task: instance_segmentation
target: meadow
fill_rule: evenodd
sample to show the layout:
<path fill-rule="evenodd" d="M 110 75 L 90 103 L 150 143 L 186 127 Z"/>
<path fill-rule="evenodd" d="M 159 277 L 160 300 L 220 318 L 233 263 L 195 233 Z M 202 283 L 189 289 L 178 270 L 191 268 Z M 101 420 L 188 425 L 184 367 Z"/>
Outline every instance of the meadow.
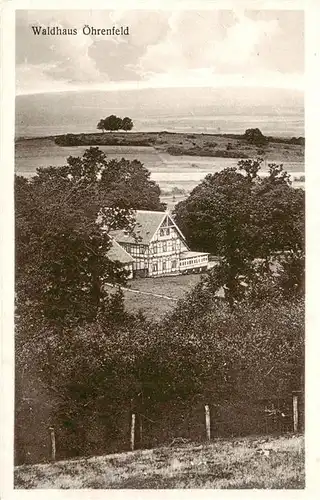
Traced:
<path fill-rule="evenodd" d="M 124 157 L 131 161 L 135 159 L 141 161 L 151 174 L 151 179 L 158 183 L 163 192 L 167 193 L 176 188 L 182 189 L 186 193 L 190 192 L 207 174 L 217 172 L 227 167 L 235 167 L 242 154 L 246 157 L 255 157 L 259 154 L 263 157 L 262 174 L 267 172 L 269 162 L 283 163 L 285 169 L 291 174 L 292 178 L 300 178 L 304 173 L 304 146 L 278 143 L 269 143 L 264 149 L 264 155 L 255 147 L 245 144 L 245 141 L 202 134 L 163 134 L 159 133 L 159 143 L 152 146 L 108 145 L 98 145 L 110 159 L 120 159 Z M 35 174 L 38 167 L 59 166 L 64 165 L 68 156 L 81 156 L 89 146 L 82 145 L 72 146 L 60 146 L 54 143 L 54 138 L 39 138 L 35 139 L 18 140 L 15 145 L 15 170 L 17 174 L 29 177 Z M 235 158 L 215 156 L 217 150 L 228 152 L 231 146 L 231 151 L 239 151 L 239 156 Z M 179 200 L 166 196 L 162 198 L 171 208 Z M 95 134 L 94 137 L 107 136 L 112 140 L 112 135 L 121 135 L 120 133 L 108 134 Z M 201 151 L 207 151 L 207 156 L 200 156 Z M 218 145 L 212 147 L 213 142 Z M 146 134 L 138 134 L 142 137 Z"/>
<path fill-rule="evenodd" d="M 200 281 L 202 275 L 196 274 L 182 275 L 159 277 L 154 277 L 143 279 L 135 279 L 128 282 L 127 288 L 123 290 L 126 310 L 133 313 L 138 313 L 140 310 L 149 320 L 161 320 L 166 314 L 174 309 L 178 300 L 182 298 L 189 291 Z"/>
<path fill-rule="evenodd" d="M 175 488 L 250 489 L 303 489 L 305 484 L 304 463 L 304 438 L 300 435 L 286 435 L 282 436 L 268 436 L 222 439 L 217 439 L 207 444 L 193 443 L 173 443 L 169 446 L 97 457 L 91 457 L 45 464 L 17 466 L 15 470 L 15 487 L 21 489 L 35 488 L 40 489 L 78 489 L 82 488 L 99 489 L 158 489 Z"/>

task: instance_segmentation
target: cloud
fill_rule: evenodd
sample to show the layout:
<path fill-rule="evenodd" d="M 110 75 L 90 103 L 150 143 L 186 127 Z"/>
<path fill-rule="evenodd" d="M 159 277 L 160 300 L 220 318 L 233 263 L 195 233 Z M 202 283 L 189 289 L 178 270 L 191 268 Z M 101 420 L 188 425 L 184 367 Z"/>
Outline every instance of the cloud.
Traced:
<path fill-rule="evenodd" d="M 115 11 L 62 11 L 17 11 L 16 48 L 17 93 L 24 93 L 44 89 L 54 91 L 61 87 L 78 88 L 107 87 L 141 85 L 143 81 L 152 86 L 169 85 L 179 81 L 181 85 L 218 85 L 223 75 L 230 75 L 228 81 L 232 81 L 232 75 L 245 81 L 256 78 L 275 76 L 277 81 L 290 81 L 281 77 L 282 72 L 296 76 L 303 72 L 303 14 L 286 11 L 238 11 L 214 10 L 208 11 L 151 11 L 147 10 Z M 130 37 L 82 35 L 82 27 L 86 24 L 98 28 L 106 28 L 116 25 L 129 26 Z M 78 28 L 78 36 L 35 36 L 30 26 L 34 24 Z"/>
<path fill-rule="evenodd" d="M 148 47 L 146 53 L 140 58 L 140 69 L 148 75 L 152 72 L 168 72 L 183 68 L 188 69 L 206 67 L 210 67 L 212 71 L 219 71 L 223 70 L 227 72 L 238 70 L 242 67 L 247 68 L 253 57 L 258 53 L 260 44 L 267 38 L 272 36 L 278 30 L 278 22 L 274 20 L 267 21 L 263 20 L 255 21 L 245 16 L 229 12 L 224 14 L 224 23 L 220 13 L 216 11 L 205 15 L 205 13 L 199 14 L 195 17 L 195 13 L 175 12 L 169 22 L 171 29 L 164 40 Z"/>
<path fill-rule="evenodd" d="M 49 75 L 49 73 L 56 65 L 51 63 L 33 64 L 23 63 L 16 68 L 16 90 L 17 94 L 30 93 L 36 93 L 40 90 L 42 92 L 52 92 L 54 87 L 55 91 L 64 91 L 69 89 L 68 80 L 56 82 Z"/>
<path fill-rule="evenodd" d="M 169 29 L 165 37 L 157 43 L 149 45 L 139 62 L 140 71 L 148 75 L 151 71 L 157 73 L 180 70 L 182 68 L 203 67 L 202 60 L 206 45 L 210 40 L 220 38 L 222 33 L 226 28 L 220 19 L 221 15 L 221 11 L 210 11 L 206 13 L 191 11 L 187 12 L 183 11 L 177 11 L 172 13 L 168 21 Z"/>
<path fill-rule="evenodd" d="M 150 45 L 155 44 L 162 40 L 166 35 L 169 30 L 169 21 L 171 13 L 167 11 L 156 10 L 152 11 L 146 10 L 134 10 L 130 11 L 115 11 L 111 13 L 111 18 L 114 24 L 118 25 L 129 26 L 130 28 L 130 36 L 126 39 L 131 46 L 141 48 L 142 52 Z"/>
<path fill-rule="evenodd" d="M 253 63 L 253 61 L 259 53 L 259 47 L 263 41 L 274 35 L 278 28 L 278 23 L 276 20 L 266 21 L 254 21 L 245 16 L 241 16 L 235 25 L 230 27 L 227 31 L 226 38 L 219 42 L 211 44 L 209 51 L 211 50 L 210 58 L 215 64 L 221 68 L 225 68 L 230 71 L 230 69 L 242 67 L 247 68 L 248 63 Z M 255 62 L 259 62 L 258 58 Z"/>

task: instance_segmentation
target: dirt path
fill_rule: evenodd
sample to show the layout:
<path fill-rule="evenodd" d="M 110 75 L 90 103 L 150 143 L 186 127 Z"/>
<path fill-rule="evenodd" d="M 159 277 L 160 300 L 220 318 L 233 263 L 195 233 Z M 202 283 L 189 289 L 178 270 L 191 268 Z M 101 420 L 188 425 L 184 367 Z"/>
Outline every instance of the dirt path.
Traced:
<path fill-rule="evenodd" d="M 124 291 L 130 292 L 143 295 L 147 295 L 152 296 L 157 298 L 161 298 L 173 301 L 178 301 L 178 299 L 173 297 L 165 296 L 167 295 L 158 294 L 150 292 L 146 292 L 135 289 L 124 287 L 120 286 L 120 289 Z M 111 284 L 107 284 L 108 287 L 114 288 L 114 285 Z"/>

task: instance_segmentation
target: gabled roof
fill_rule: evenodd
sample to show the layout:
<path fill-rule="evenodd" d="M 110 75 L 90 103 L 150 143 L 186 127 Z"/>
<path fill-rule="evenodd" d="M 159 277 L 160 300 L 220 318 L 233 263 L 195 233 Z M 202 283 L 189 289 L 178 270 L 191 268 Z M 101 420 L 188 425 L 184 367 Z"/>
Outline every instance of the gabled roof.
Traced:
<path fill-rule="evenodd" d="M 111 243 L 111 247 L 107 253 L 108 258 L 112 261 L 119 261 L 119 262 L 124 264 L 129 263 L 134 261 L 133 257 L 125 250 L 112 238 Z"/>
<path fill-rule="evenodd" d="M 168 212 L 139 210 L 135 212 L 136 224 L 134 229 L 134 233 L 129 234 L 122 230 L 118 230 L 110 232 L 113 238 L 115 238 L 119 242 L 138 243 L 148 245 L 150 242 L 153 236 L 159 227 L 162 221 Z"/>

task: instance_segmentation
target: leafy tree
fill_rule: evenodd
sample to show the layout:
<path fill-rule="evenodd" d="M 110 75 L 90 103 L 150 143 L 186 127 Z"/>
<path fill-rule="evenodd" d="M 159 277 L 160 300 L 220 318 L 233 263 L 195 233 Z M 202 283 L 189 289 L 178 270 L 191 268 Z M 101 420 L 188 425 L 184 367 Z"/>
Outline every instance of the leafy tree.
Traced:
<path fill-rule="evenodd" d="M 121 129 L 128 131 L 132 130 L 133 126 L 133 124 L 132 120 L 128 117 L 124 117 L 122 121 L 122 124 Z"/>
<path fill-rule="evenodd" d="M 131 118 L 127 117 L 123 118 L 123 119 L 115 115 L 112 115 L 100 120 L 97 125 L 98 129 L 103 131 L 104 130 L 114 131 L 119 130 L 123 130 L 127 131 L 132 130 L 133 126 L 133 123 Z"/>
<path fill-rule="evenodd" d="M 109 307 L 105 286 L 105 282 L 125 283 L 126 273 L 121 266 L 109 260 L 106 255 L 110 247 L 109 230 L 118 228 L 131 227 L 134 220 L 131 209 L 160 207 L 159 187 L 149 179 L 150 173 L 137 161 L 117 160 L 108 161 L 105 154 L 97 148 L 87 149 L 82 158 L 69 157 L 65 166 L 57 168 L 52 167 L 37 169 L 37 175 L 29 180 L 16 176 L 16 286 L 18 311 L 25 302 L 36 308 L 38 315 L 54 322 L 65 322 L 93 320 L 99 312 Z"/>
<path fill-rule="evenodd" d="M 176 221 L 192 247 L 197 249 L 221 256 L 222 262 L 216 272 L 217 287 L 224 286 L 230 305 L 243 294 L 242 277 L 254 273 L 253 262 L 258 258 L 262 259 L 266 269 L 270 269 L 270 261 L 286 252 L 304 252 L 304 191 L 292 188 L 289 177 L 281 166 L 273 164 L 269 165 L 269 174 L 265 177 L 259 176 L 261 159 L 256 160 L 240 160 L 237 168 L 228 168 L 214 174 L 210 174 L 193 190 L 188 198 L 177 205 L 175 211 Z"/>
<path fill-rule="evenodd" d="M 100 119 L 100 120 L 97 125 L 97 129 L 102 131 L 102 132 L 106 130 L 105 127 L 105 123 L 104 119 Z"/>
<path fill-rule="evenodd" d="M 118 117 L 115 115 L 111 115 L 103 120 L 105 130 L 114 131 L 121 129 L 122 123 L 122 119 Z"/>
<path fill-rule="evenodd" d="M 227 303 L 216 295 L 217 286 L 215 272 L 219 272 L 218 266 L 210 274 L 204 275 L 198 285 L 179 301 L 176 308 L 164 321 L 162 327 L 183 346 L 185 342 L 193 355 L 185 358 L 183 362 L 185 378 L 189 359 L 198 364 L 198 373 L 194 376 L 190 370 L 190 377 L 197 376 L 201 394 L 217 394 L 217 398 L 235 397 L 255 399 L 277 395 L 286 396 L 293 390 L 302 389 L 304 366 L 304 298 L 302 294 L 288 296 L 287 291 L 281 288 L 282 277 L 281 272 L 276 275 L 267 275 L 261 267 L 257 276 L 245 285 L 246 294 L 230 309 Z"/>
<path fill-rule="evenodd" d="M 165 204 L 160 201 L 160 188 L 155 182 L 150 180 L 150 173 L 143 165 L 140 161 L 136 160 L 130 161 L 123 158 L 120 160 L 113 159 L 106 162 L 106 168 L 101 172 L 100 189 L 102 192 L 107 191 L 108 195 L 109 206 L 118 206 L 122 208 L 129 208 L 137 210 L 165 210 Z"/>
<path fill-rule="evenodd" d="M 250 128 L 245 131 L 244 138 L 251 144 L 259 146 L 267 143 L 267 139 L 258 128 Z"/>
<path fill-rule="evenodd" d="M 303 381 L 304 355 L 304 309 L 302 300 L 265 302 L 254 308 L 245 303 L 239 304 L 231 311 L 224 302 L 219 302 L 205 289 L 198 288 L 179 303 L 178 308 L 160 324 L 149 324 L 135 317 L 114 321 L 114 317 L 100 318 L 91 323 L 58 329 L 53 327 L 39 328 L 38 324 L 19 323 L 16 344 L 19 388 L 24 384 L 25 395 L 36 394 L 41 399 L 33 405 L 28 397 L 28 410 L 31 403 L 35 414 L 38 407 L 39 418 L 55 425 L 60 439 L 59 453 L 80 455 L 97 452 L 96 444 L 90 441 L 91 432 L 97 432 L 95 425 L 101 416 L 100 441 L 104 443 L 98 453 L 106 453 L 115 438 L 119 450 L 121 431 L 118 420 L 134 406 L 139 405 L 143 394 L 144 415 L 149 416 L 158 403 L 172 402 L 171 410 L 177 401 L 189 401 L 195 398 L 214 398 L 215 404 L 237 399 L 250 402 L 262 397 L 287 396 L 293 390 L 299 389 Z M 23 433 L 26 423 L 26 406 L 20 394 L 16 401 L 19 406 L 18 422 L 21 429 L 21 444 L 28 433 Z M 29 387 L 32 380 L 35 387 Z"/>

